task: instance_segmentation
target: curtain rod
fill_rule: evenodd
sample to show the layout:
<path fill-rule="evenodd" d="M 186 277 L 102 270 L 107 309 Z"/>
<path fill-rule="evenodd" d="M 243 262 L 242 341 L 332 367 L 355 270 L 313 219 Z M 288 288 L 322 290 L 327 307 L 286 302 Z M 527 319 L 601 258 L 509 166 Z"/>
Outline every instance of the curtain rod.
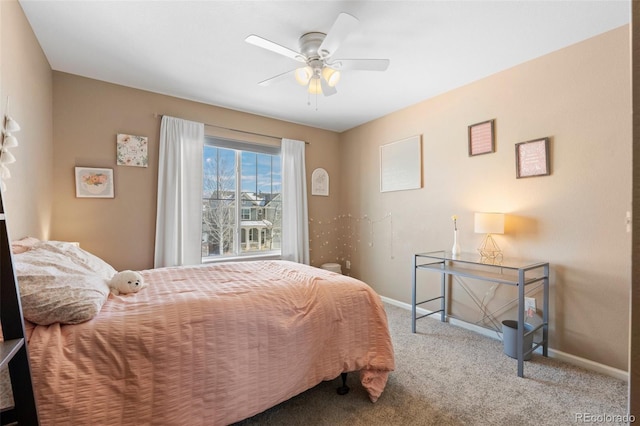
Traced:
<path fill-rule="evenodd" d="M 281 140 L 283 139 L 283 137 L 253 132 L 237 129 L 221 126 L 208 123 L 202 123 L 206 126 L 213 127 L 226 130 L 243 133 L 258 136 L 271 138 Z M 162 114 L 154 113 L 154 117 L 159 118 L 157 117 L 161 118 L 165 115 Z M 305 144 L 309 144 L 309 142 L 305 142 Z"/>

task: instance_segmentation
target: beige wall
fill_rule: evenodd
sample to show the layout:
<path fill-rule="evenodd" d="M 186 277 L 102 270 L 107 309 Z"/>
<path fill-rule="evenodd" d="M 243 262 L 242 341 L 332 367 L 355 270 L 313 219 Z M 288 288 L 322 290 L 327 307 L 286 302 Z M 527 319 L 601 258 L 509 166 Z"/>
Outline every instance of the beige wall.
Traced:
<path fill-rule="evenodd" d="M 21 131 L 14 134 L 19 142 L 19 146 L 11 150 L 18 161 L 8 165 L 12 176 L 6 181 L 7 191 L 4 195 L 10 235 L 14 240 L 29 235 L 45 239 L 49 237 L 51 215 L 52 163 L 52 82 L 51 69 L 17 1 L 11 0 L 3 1 L 0 4 L 0 107 L 1 118 L 6 112 L 8 96 L 10 98 L 8 112 L 21 126 Z"/>
<path fill-rule="evenodd" d="M 306 168 L 309 183 L 312 171 L 319 166 L 328 170 L 332 182 L 339 182 L 338 137 L 336 133 L 280 121 L 102 82 L 64 73 L 54 72 L 53 83 L 54 91 L 54 191 L 52 239 L 79 241 L 81 246 L 105 259 L 117 269 L 144 269 L 153 267 L 156 207 L 158 150 L 160 119 L 153 114 L 163 114 L 241 130 L 307 141 Z M 115 199 L 79 199 L 75 197 L 74 170 L 75 166 L 114 168 Z M 149 137 L 149 168 L 116 166 L 116 137 L 119 132 Z M 309 197 L 309 215 L 335 215 L 338 210 L 337 186 L 332 186 L 330 197 Z M 328 250 L 312 242 L 312 263 L 317 265 L 329 257 Z M 215 130 L 207 127 L 208 132 Z"/>
<path fill-rule="evenodd" d="M 631 210 L 631 135 L 629 26 L 624 27 L 499 73 L 346 132 L 342 136 L 342 212 L 375 221 L 391 213 L 391 220 L 382 221 L 372 228 L 367 220 L 359 223 L 361 239 L 353 238 L 345 255 L 352 263 L 352 273 L 372 285 L 381 294 L 410 304 L 412 255 L 417 252 L 452 248 L 452 214 L 458 214 L 459 237 L 463 251 L 475 251 L 483 236 L 473 234 L 473 211 L 499 211 L 507 213 L 507 234 L 495 237 L 507 255 L 546 260 L 552 264 L 550 347 L 627 371 L 629 325 L 630 235 L 625 228 L 625 213 Z M 383 193 L 379 191 L 379 146 L 417 134 L 423 135 L 424 188 L 417 190 Z M 551 137 L 551 176 L 523 179 L 515 178 L 514 143 L 542 137 Z M 467 125 L 496 118 L 496 153 L 469 158 L 467 151 Z M 459 286 L 454 286 L 454 311 L 473 323 L 481 317 Z M 497 289 L 493 307 L 512 297 L 508 289 Z M 480 283 L 474 286 L 481 299 L 491 288 Z M 425 275 L 422 280 L 435 291 L 437 278 Z M 513 312 L 505 316 L 516 319 Z"/>

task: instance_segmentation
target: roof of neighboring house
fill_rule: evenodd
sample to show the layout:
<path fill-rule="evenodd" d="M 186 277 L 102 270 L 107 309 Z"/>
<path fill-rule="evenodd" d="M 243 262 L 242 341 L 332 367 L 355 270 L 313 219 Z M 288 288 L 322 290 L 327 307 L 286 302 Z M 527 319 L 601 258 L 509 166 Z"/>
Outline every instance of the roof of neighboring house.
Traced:
<path fill-rule="evenodd" d="M 270 221 L 266 220 L 256 221 L 247 221 L 243 220 L 242 222 L 241 220 L 241 227 L 269 227 L 273 225 Z"/>

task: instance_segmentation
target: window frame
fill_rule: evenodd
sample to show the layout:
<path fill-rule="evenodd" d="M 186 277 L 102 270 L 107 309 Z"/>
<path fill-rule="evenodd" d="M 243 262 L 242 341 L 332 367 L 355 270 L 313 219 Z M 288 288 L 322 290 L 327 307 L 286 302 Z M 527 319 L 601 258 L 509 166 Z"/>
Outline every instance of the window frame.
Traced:
<path fill-rule="evenodd" d="M 250 142 L 205 135 L 205 141 L 203 145 L 212 147 L 233 150 L 235 155 L 235 218 L 236 222 L 234 232 L 233 253 L 201 257 L 201 263 L 209 263 L 239 259 L 243 260 L 272 258 L 277 259 L 281 259 L 281 248 L 269 250 L 264 250 L 248 252 L 243 252 L 242 247 L 242 219 L 245 208 L 242 204 L 242 154 L 245 152 L 275 156 L 280 156 L 280 164 L 281 162 L 281 146 L 259 144 Z M 252 241 L 251 236 L 254 232 L 254 228 L 246 228 L 246 235 L 247 239 Z M 258 239 L 261 240 L 263 231 L 256 228 Z M 280 181 L 280 197 L 282 193 L 282 181 Z M 281 220 L 281 212 L 275 216 Z M 273 175 L 273 167 L 271 172 Z M 250 216 L 248 220 L 252 220 Z"/>

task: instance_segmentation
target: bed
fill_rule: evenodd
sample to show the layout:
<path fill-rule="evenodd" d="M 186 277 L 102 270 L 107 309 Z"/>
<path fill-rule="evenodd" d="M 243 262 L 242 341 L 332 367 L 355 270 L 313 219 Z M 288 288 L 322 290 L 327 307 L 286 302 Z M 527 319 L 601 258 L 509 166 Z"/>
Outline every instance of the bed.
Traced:
<path fill-rule="evenodd" d="M 394 368 L 394 357 L 385 312 L 379 296 L 364 282 L 332 272 L 287 261 L 253 261 L 164 268 L 140 271 L 147 285 L 137 293 L 115 296 L 103 288 L 116 271 L 100 259 L 70 243 L 30 241 L 29 247 L 14 246 L 14 256 L 26 325 L 29 354 L 39 416 L 42 425 L 66 424 L 137 425 L 143 424 L 226 425 L 250 417 L 317 385 L 322 381 L 335 379 L 343 373 L 353 372 L 357 375 L 373 403 L 382 395 L 389 374 Z M 56 306 L 58 313 L 45 312 Z"/>

